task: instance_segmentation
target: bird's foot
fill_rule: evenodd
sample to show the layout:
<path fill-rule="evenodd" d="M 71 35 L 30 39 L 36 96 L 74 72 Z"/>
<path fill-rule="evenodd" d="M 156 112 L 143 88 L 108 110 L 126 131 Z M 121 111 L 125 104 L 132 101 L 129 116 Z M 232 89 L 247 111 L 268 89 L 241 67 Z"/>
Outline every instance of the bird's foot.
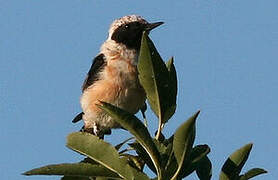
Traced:
<path fill-rule="evenodd" d="M 100 138 L 100 139 L 104 139 L 104 135 L 110 135 L 111 133 L 111 129 L 100 129 L 98 125 L 95 122 L 91 128 L 85 128 L 85 126 L 82 127 L 80 131 L 81 132 L 86 132 L 94 135 Z"/>

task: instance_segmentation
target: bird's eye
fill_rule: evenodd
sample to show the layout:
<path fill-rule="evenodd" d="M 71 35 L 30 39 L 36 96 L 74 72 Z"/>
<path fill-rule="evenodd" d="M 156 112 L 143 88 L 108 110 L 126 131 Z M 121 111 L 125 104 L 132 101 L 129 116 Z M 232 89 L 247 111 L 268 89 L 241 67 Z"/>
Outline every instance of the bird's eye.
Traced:
<path fill-rule="evenodd" d="M 129 27 L 129 25 L 125 25 L 125 28 L 128 29 Z"/>

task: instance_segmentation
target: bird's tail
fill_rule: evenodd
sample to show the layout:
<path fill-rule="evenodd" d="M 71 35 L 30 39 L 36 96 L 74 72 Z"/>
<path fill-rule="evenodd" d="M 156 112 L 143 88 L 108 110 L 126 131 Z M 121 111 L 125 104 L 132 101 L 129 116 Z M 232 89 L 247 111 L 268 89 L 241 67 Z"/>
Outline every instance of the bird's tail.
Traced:
<path fill-rule="evenodd" d="M 72 123 L 75 123 L 81 120 L 82 120 L 82 115 L 83 117 L 84 112 L 82 112 L 78 114 L 72 121 Z"/>

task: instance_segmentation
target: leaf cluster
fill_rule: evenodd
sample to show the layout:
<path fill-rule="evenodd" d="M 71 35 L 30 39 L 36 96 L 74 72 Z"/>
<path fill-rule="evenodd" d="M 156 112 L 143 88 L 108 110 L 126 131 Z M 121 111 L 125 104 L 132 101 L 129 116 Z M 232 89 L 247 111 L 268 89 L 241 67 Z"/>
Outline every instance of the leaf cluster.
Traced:
<path fill-rule="evenodd" d="M 212 165 L 208 156 L 210 149 L 208 145 L 194 145 L 196 133 L 196 121 L 200 111 L 197 112 L 177 128 L 171 137 L 165 138 L 162 133 L 163 128 L 175 112 L 176 107 L 177 85 L 177 77 L 173 57 L 166 63 L 163 61 L 150 38 L 144 33 L 142 39 L 138 65 L 139 77 L 140 82 L 145 90 L 150 107 L 156 115 L 158 119 L 158 126 L 156 136 L 152 137 L 146 126 L 134 115 L 108 103 L 104 102 L 98 107 L 103 110 L 125 129 L 129 131 L 133 137 L 115 146 L 93 135 L 83 132 L 77 132 L 69 134 L 67 138 L 67 147 L 87 157 L 82 162 L 50 165 L 38 168 L 25 172 L 24 175 L 63 175 L 62 180 L 69 180 L 73 179 L 77 180 L 102 179 L 126 179 L 151 180 L 144 171 L 147 165 L 157 176 L 152 179 L 162 180 L 177 180 L 182 179 L 195 172 L 200 180 L 209 180 L 212 176 Z M 254 168 L 243 174 L 240 174 L 252 148 L 252 144 L 247 144 L 233 153 L 226 161 L 222 168 L 219 179 L 222 180 L 246 180 L 258 175 L 267 172 L 259 168 Z M 129 148 L 121 150 L 124 144 L 128 144 Z M 130 153 L 130 149 L 137 153 Z"/>

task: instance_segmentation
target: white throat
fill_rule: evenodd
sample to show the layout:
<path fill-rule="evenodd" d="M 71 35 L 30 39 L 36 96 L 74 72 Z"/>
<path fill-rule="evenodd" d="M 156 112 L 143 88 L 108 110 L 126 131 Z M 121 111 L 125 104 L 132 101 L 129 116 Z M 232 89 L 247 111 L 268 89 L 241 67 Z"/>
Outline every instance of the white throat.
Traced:
<path fill-rule="evenodd" d="M 113 40 L 109 39 L 105 41 L 101 47 L 100 51 L 105 55 L 107 61 L 113 60 L 117 60 L 126 61 L 130 63 L 135 66 L 137 65 L 138 61 L 138 57 L 139 53 L 137 50 L 133 49 L 129 49 L 123 44 L 117 43 Z"/>

